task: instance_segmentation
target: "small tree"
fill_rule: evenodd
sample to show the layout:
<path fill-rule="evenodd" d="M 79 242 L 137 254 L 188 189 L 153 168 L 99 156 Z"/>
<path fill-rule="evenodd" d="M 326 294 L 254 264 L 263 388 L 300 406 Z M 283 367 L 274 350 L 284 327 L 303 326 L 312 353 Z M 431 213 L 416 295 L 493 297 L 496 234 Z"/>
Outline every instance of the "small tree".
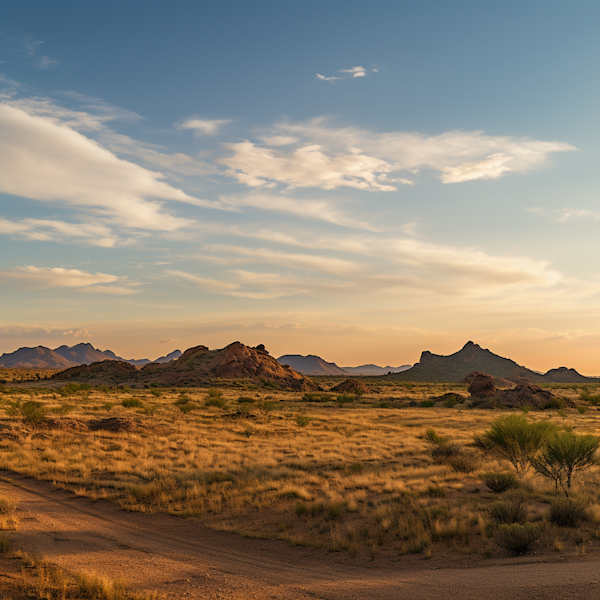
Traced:
<path fill-rule="evenodd" d="M 557 429 L 556 425 L 548 422 L 530 423 L 524 415 L 507 415 L 499 418 L 492 424 L 491 428 L 481 436 L 475 439 L 475 443 L 483 450 L 499 458 L 507 460 L 512 464 L 520 478 L 524 477 L 531 468 L 532 461 L 536 455 L 545 444 L 547 439 L 553 435 Z"/>
<path fill-rule="evenodd" d="M 532 463 L 536 472 L 554 481 L 556 490 L 560 487 L 568 498 L 572 482 L 572 477 L 575 472 L 586 470 L 597 462 L 596 453 L 600 445 L 600 438 L 592 435 L 579 435 L 569 431 L 562 431 L 554 434 L 547 442 L 546 446 L 539 455 L 533 459 Z"/>

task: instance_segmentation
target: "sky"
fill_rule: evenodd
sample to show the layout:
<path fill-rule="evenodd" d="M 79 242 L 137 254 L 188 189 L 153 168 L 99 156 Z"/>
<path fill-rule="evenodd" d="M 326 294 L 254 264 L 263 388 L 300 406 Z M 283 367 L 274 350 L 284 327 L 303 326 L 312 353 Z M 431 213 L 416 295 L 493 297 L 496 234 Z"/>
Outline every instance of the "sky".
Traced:
<path fill-rule="evenodd" d="M 316 354 L 343 367 L 371 363 L 394 366 L 418 362 L 421 350 L 450 355 L 470 340 L 536 370 L 570 366 L 587 375 L 600 375 L 599 108 L 600 4 L 593 1 L 395 1 L 213 2 L 129 0 L 29 2 L 5 0 L 0 4 L 0 353 L 26 346 L 89 343 L 128 358 L 152 358 L 200 344 L 216 349 L 237 340 L 249 345 L 265 344 L 271 354 Z"/>

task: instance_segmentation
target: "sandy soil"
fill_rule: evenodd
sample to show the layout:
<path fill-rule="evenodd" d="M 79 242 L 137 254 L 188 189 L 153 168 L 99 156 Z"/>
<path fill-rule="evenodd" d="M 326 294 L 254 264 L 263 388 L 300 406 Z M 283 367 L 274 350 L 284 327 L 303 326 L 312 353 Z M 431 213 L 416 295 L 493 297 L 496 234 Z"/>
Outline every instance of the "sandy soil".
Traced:
<path fill-rule="evenodd" d="M 53 488 L 51 484 L 21 477 L 11 473 L 0 473 L 14 483 L 0 482 L 0 495 L 19 501 L 20 530 L 9 535 L 17 547 L 48 559 L 70 570 L 94 572 L 128 581 L 133 589 L 157 591 L 169 599 L 309 599 L 346 600 L 353 599 L 460 600 L 523 599 L 538 600 L 563 599 L 596 600 L 600 597 L 600 562 L 597 556 L 544 558 L 529 557 L 486 560 L 468 558 L 459 563 L 442 556 L 427 560 L 414 556 L 403 556 L 393 560 L 376 558 L 373 562 L 319 550 L 294 547 L 279 541 L 249 539 L 208 529 L 199 520 L 125 512 L 106 502 L 93 502 Z"/>

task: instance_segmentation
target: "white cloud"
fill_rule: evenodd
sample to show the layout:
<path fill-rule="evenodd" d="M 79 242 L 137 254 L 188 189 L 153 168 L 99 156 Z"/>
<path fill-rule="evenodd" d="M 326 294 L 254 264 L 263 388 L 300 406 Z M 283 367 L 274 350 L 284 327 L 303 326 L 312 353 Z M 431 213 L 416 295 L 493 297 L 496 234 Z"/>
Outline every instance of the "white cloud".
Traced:
<path fill-rule="evenodd" d="M 119 225 L 135 229 L 171 231 L 192 225 L 191 221 L 170 215 L 163 210 L 163 203 L 150 198 L 156 198 L 198 205 L 210 204 L 192 197 L 160 180 L 163 176 L 121 159 L 95 142 L 51 118 L 31 115 L 20 108 L 0 103 L 0 192 L 42 201 L 84 207 L 91 212 L 109 218 Z"/>
<path fill-rule="evenodd" d="M 332 82 L 337 81 L 348 78 L 360 78 L 365 77 L 370 72 L 376 73 L 380 71 L 377 67 L 369 70 L 361 66 L 355 66 L 348 69 L 339 69 L 338 72 L 342 75 L 336 76 L 325 76 L 321 74 L 317 73 L 316 78 L 323 81 L 327 81 Z"/>
<path fill-rule="evenodd" d="M 158 341 L 158 343 L 176 343 L 178 340 L 171 338 L 166 338 Z"/>
<path fill-rule="evenodd" d="M 360 66 L 356 66 L 349 69 L 342 69 L 338 71 L 342 73 L 346 73 L 350 74 L 353 78 L 361 77 L 364 77 L 366 74 L 366 70 L 364 67 Z"/>
<path fill-rule="evenodd" d="M 512 172 L 524 172 L 544 166 L 553 153 L 576 150 L 573 146 L 565 142 L 532 140 L 507 136 L 490 136 L 481 131 L 453 131 L 431 136 L 410 132 L 375 133 L 355 127 L 336 128 L 327 126 L 325 118 L 317 118 L 303 123 L 282 122 L 269 129 L 263 136 L 294 136 L 309 147 L 318 146 L 322 155 L 328 157 L 356 152 L 372 160 L 381 160 L 387 165 L 383 173 L 402 171 L 415 174 L 424 169 L 438 173 L 444 183 L 454 183 L 478 179 L 494 179 Z M 261 169 L 265 168 L 265 176 L 271 175 L 284 183 L 288 183 L 288 178 L 282 176 L 282 168 L 276 169 L 269 149 L 256 150 L 245 146 L 233 148 L 239 156 L 237 170 L 257 178 L 261 178 Z M 332 170 L 332 186 L 340 186 L 338 173 Z M 328 165 L 323 159 L 320 164 L 322 177 L 326 179 L 325 170 Z M 289 155 L 290 162 L 294 157 L 293 153 Z M 254 161 L 246 158 L 249 153 Z M 396 179 L 402 183 L 412 182 Z"/>
<path fill-rule="evenodd" d="M 8 283 L 15 283 L 25 288 L 32 289 L 67 288 L 80 288 L 99 284 L 112 283 L 118 281 L 120 277 L 108 274 L 98 273 L 93 274 L 75 269 L 67 269 L 59 267 L 44 267 L 24 266 L 15 268 L 8 270 L 0 271 L 0 281 Z"/>
<path fill-rule="evenodd" d="M 62 335 L 77 338 L 91 338 L 92 336 L 90 335 L 88 330 L 84 328 L 79 329 L 64 331 L 63 330 Z"/>
<path fill-rule="evenodd" d="M 197 135 L 216 135 L 222 126 L 231 122 L 231 120 L 225 119 L 218 119 L 210 120 L 197 118 L 193 118 L 176 125 L 180 129 L 193 129 Z"/>
<path fill-rule="evenodd" d="M 294 215 L 304 218 L 330 222 L 340 226 L 374 230 L 369 224 L 350 218 L 337 208 L 336 203 L 329 200 L 316 200 L 296 199 L 285 196 L 255 193 L 253 194 L 244 194 L 220 196 L 220 201 L 224 204 L 238 208 L 249 207 L 267 211 L 271 211 Z"/>
<path fill-rule="evenodd" d="M 196 284 L 202 288 L 211 291 L 219 291 L 234 290 L 238 288 L 238 284 L 216 280 L 212 278 L 205 278 L 179 270 L 166 270 L 167 274 L 183 278 Z"/>
<path fill-rule="evenodd" d="M 373 191 L 395 191 L 396 187 L 390 184 L 397 180 L 388 180 L 387 174 L 395 170 L 393 165 L 383 160 L 348 150 L 344 153 L 328 155 L 320 144 L 307 144 L 287 152 L 257 146 L 249 141 L 244 142 L 225 144 L 225 147 L 233 152 L 233 156 L 223 158 L 216 161 L 229 167 L 228 175 L 251 187 L 273 187 L 276 181 L 287 184 L 289 189 L 304 187 L 315 187 L 328 190 L 344 187 Z"/>

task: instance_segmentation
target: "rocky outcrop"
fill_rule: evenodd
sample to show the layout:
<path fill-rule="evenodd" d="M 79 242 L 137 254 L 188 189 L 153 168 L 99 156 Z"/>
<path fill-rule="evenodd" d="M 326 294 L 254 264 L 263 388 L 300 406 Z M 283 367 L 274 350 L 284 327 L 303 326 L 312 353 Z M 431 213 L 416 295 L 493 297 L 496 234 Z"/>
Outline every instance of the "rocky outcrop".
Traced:
<path fill-rule="evenodd" d="M 353 378 L 349 378 L 335 387 L 331 388 L 332 392 L 357 394 L 361 395 L 372 391 L 372 389 L 358 380 Z"/>
<path fill-rule="evenodd" d="M 216 384 L 218 379 L 247 379 L 256 383 L 289 389 L 307 391 L 320 389 L 310 379 L 277 362 L 263 347 L 251 348 L 239 342 L 235 342 L 222 349 L 211 350 L 201 345 L 186 350 L 178 359 L 165 363 L 150 363 L 140 368 L 122 361 L 106 361 L 74 367 L 55 375 L 51 379 L 57 381 L 92 382 L 96 384 L 125 384 L 135 387 L 142 387 L 155 383 L 166 386 L 181 387 L 197 387 Z"/>
<path fill-rule="evenodd" d="M 473 371 L 466 376 L 460 383 L 471 385 L 477 377 L 483 376 L 491 378 L 493 385 L 497 388 L 509 388 L 514 387 L 516 382 L 511 381 L 511 380 L 499 377 L 494 377 L 480 371 Z M 523 383 L 532 383 L 527 380 Z"/>

